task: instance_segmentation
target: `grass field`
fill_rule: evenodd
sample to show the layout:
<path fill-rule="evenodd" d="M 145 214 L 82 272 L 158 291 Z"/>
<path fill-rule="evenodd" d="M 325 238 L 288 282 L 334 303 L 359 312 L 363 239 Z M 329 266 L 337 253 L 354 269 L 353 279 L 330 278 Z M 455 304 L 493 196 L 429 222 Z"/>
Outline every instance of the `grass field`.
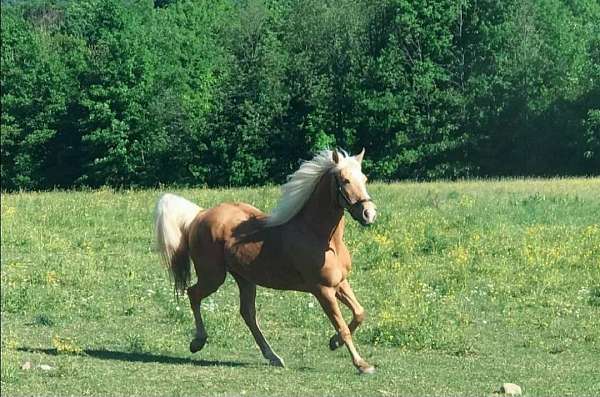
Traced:
<path fill-rule="evenodd" d="M 194 325 L 186 299 L 175 300 L 171 285 L 152 248 L 152 209 L 161 191 L 95 191 L 3 194 L 1 206 L 1 304 L 1 395 L 442 395 L 489 396 L 504 382 L 518 383 L 527 396 L 600 395 L 600 179 L 559 179 L 440 183 L 371 184 L 370 191 L 380 210 L 377 225 L 363 229 L 348 217 L 346 240 L 355 261 L 350 280 L 369 317 L 354 337 L 363 356 L 378 368 L 374 376 L 358 376 L 344 348 L 330 353 L 327 344 L 333 330 L 313 297 L 305 294 L 259 289 L 257 305 L 263 332 L 289 367 L 278 369 L 267 366 L 238 313 L 237 287 L 230 276 L 218 292 L 202 303 L 209 341 L 203 351 L 192 356 L 187 349 Z M 246 201 L 266 210 L 273 207 L 278 197 L 277 187 L 249 189 L 185 190 L 175 191 L 206 208 L 222 201 Z M 45 371 L 37 367 L 43 363 L 53 368 Z M 32 369 L 20 369 L 29 360 Z"/>

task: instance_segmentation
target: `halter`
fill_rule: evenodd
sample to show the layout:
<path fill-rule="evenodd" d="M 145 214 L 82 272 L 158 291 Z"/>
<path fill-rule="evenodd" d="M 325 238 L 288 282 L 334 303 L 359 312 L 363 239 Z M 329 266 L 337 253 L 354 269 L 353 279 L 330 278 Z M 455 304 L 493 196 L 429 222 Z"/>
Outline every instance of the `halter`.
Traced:
<path fill-rule="evenodd" d="M 337 188 L 338 197 L 342 197 L 343 201 L 348 205 L 342 207 L 345 208 L 343 209 L 349 210 L 358 204 L 361 204 L 367 202 L 372 202 L 372 199 L 370 198 L 356 200 L 355 202 L 351 202 L 344 192 L 338 178 L 336 177 L 335 177 Z"/>

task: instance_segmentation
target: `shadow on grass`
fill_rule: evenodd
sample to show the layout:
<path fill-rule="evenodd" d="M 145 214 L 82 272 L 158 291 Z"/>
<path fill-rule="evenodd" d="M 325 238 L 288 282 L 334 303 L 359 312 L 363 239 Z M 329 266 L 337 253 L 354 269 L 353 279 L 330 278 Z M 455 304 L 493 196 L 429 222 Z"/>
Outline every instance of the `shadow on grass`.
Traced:
<path fill-rule="evenodd" d="M 86 356 L 104 360 L 113 360 L 129 362 L 151 363 L 172 364 L 189 364 L 203 366 L 244 367 L 250 365 L 246 363 L 234 361 L 226 361 L 197 359 L 160 355 L 156 355 L 147 353 L 135 352 L 128 352 L 105 350 L 84 349 L 82 353 Z M 59 355 L 56 349 L 33 348 L 21 347 L 16 349 L 21 352 L 40 353 L 51 355 Z"/>

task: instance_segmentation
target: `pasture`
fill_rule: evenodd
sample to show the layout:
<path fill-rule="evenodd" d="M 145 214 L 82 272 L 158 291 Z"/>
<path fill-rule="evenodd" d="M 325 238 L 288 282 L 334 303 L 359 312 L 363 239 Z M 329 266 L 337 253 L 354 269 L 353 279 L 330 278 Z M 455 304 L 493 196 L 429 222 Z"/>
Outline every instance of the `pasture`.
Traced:
<path fill-rule="evenodd" d="M 354 337 L 361 354 L 378 369 L 374 375 L 357 375 L 344 348 L 329 352 L 328 341 L 334 331 L 314 298 L 307 294 L 259 289 L 257 300 L 258 317 L 266 337 L 288 365 L 284 370 L 267 366 L 238 312 L 238 290 L 231 276 L 220 290 L 202 303 L 209 338 L 206 348 L 193 356 L 187 349 L 193 333 L 193 321 L 186 296 L 176 300 L 166 270 L 160 266 L 152 241 L 152 209 L 162 190 L 110 190 L 1 194 L 1 304 L 1 383 L 3 395 L 442 395 L 489 396 L 504 382 L 518 383 L 527 396 L 574 395 L 600 395 L 600 179 L 569 179 L 373 184 L 368 188 L 380 211 L 377 224 L 364 229 L 347 216 L 346 242 L 354 257 L 350 282 L 368 317 Z M 280 196 L 277 187 L 233 189 L 184 189 L 173 191 L 207 208 L 223 201 L 245 201 L 268 211 Z M 29 360 L 32 369 L 20 369 Z M 50 371 L 36 367 L 49 364 Z"/>

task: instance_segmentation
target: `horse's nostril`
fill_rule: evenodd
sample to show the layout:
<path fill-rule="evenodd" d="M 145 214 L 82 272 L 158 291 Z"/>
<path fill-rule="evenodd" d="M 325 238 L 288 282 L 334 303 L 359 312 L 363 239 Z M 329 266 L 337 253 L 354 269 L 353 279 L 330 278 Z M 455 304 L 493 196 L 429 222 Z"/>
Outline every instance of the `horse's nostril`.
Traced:
<path fill-rule="evenodd" d="M 376 212 L 374 210 L 370 209 L 364 209 L 362 213 L 364 221 L 369 224 L 374 222 L 376 216 Z"/>

